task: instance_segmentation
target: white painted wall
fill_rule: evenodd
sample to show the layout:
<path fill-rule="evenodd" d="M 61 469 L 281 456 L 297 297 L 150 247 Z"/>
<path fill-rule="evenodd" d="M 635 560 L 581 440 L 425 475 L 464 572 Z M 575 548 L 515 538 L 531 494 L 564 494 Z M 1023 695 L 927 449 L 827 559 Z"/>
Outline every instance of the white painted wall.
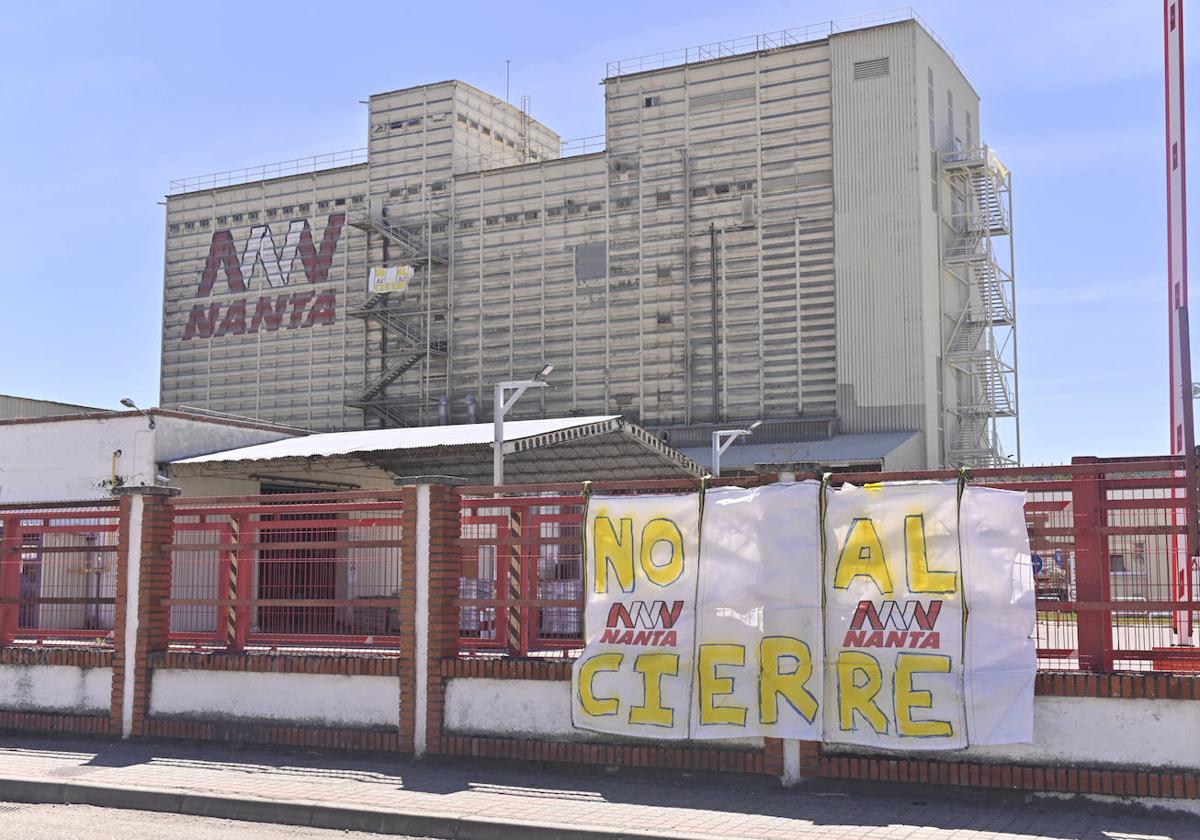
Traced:
<path fill-rule="evenodd" d="M 112 687 L 112 668 L 85 668 L 70 666 L 19 665 L 0 665 L 0 709 L 29 712 L 63 712 L 81 714 L 101 713 L 108 714 L 110 708 Z"/>
<path fill-rule="evenodd" d="M 919 753 L 925 757 L 1050 765 L 1073 764 L 1112 764 L 1200 769 L 1200 702 L 1179 700 L 1142 700 L 1097 698 L 1041 697 L 1035 697 L 1035 743 Z M 613 741 L 608 737 L 573 729 L 570 719 L 570 683 L 556 681 L 455 678 L 448 681 L 445 700 L 445 728 L 453 734 L 535 738 L 553 740 Z M 897 754 L 888 751 L 827 744 L 824 749 L 831 754 Z M 745 739 L 702 744 L 759 745 L 762 739 Z"/>
<path fill-rule="evenodd" d="M 290 435 L 283 431 L 220 423 L 208 420 L 156 415 L 156 428 L 151 430 L 142 414 L 116 413 L 75 419 L 49 418 L 44 420 L 0 422 L 0 502 L 100 499 L 108 497 L 114 472 L 126 486 L 154 484 L 157 462 L 276 440 Z"/>
<path fill-rule="evenodd" d="M 385 676 L 354 676 L 158 669 L 153 672 L 149 709 L 151 716 L 173 716 L 210 720 L 242 720 L 315 726 L 394 727 L 399 725 L 400 687 L 398 678 Z"/>
<path fill-rule="evenodd" d="M 1038 765 L 1099 764 L 1200 769 L 1200 702 L 1183 700 L 1058 697 L 1036 696 L 1034 703 L 1034 743 L 971 748 L 923 755 L 949 759 L 1013 762 Z M 872 751 L 861 748 L 826 745 L 825 751 L 858 754 L 882 754 L 888 751 Z"/>
<path fill-rule="evenodd" d="M 570 683 L 563 681 L 455 678 L 448 681 L 445 694 L 444 727 L 452 734 L 509 737 L 524 737 L 551 740 L 576 740 L 613 743 L 614 737 L 573 729 L 570 718 Z M 763 743 L 761 738 L 747 738 L 707 741 L 702 743 L 712 746 L 758 747 Z"/>

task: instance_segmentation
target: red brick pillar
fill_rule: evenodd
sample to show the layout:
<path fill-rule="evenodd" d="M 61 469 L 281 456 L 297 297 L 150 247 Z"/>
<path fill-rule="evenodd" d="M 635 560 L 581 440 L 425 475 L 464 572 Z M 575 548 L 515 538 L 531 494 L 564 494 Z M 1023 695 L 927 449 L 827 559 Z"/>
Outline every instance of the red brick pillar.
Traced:
<path fill-rule="evenodd" d="M 437 755 L 441 750 L 445 682 L 442 675 L 442 661 L 457 656 L 459 651 L 459 592 L 461 568 L 460 523 L 460 495 L 456 488 L 448 484 L 429 484 L 428 489 L 429 516 L 428 549 L 428 628 L 426 666 L 426 704 L 424 752 Z"/>
<path fill-rule="evenodd" d="M 1101 529 L 1108 525 L 1104 502 L 1103 474 L 1095 457 L 1084 456 L 1072 458 L 1072 466 L 1095 464 L 1095 469 L 1072 476 L 1073 535 L 1075 558 L 1076 600 L 1085 603 L 1109 602 L 1110 598 L 1110 580 L 1107 538 Z M 1082 608 L 1077 610 L 1078 657 L 1080 670 L 1096 672 L 1110 672 L 1113 666 L 1111 613 L 1104 610 Z"/>
<path fill-rule="evenodd" d="M 120 526 L 114 624 L 113 686 L 109 731 L 127 738 L 144 734 L 150 691 L 149 654 L 168 649 L 169 608 L 162 602 L 170 596 L 170 567 L 173 515 L 170 497 L 180 493 L 176 487 L 121 487 L 115 491 L 120 497 Z"/>

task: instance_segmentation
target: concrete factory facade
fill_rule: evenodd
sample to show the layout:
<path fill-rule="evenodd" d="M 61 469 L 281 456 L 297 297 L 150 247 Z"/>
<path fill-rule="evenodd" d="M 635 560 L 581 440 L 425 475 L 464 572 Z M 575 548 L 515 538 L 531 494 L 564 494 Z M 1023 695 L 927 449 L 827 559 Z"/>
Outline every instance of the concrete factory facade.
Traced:
<path fill-rule="evenodd" d="M 554 364 L 553 387 L 526 394 L 509 416 L 523 418 L 616 413 L 666 436 L 675 448 L 705 446 L 711 430 L 763 418 L 753 443 L 778 447 L 766 460 L 786 464 L 790 446 L 851 435 L 866 442 L 915 433 L 911 466 L 996 464 L 1016 452 L 1015 333 L 1009 228 L 1010 174 L 979 139 L 979 98 L 952 58 L 917 19 L 906 19 L 847 31 L 828 25 L 610 64 L 604 86 L 607 130 L 599 151 L 579 153 L 523 110 L 456 80 L 370 96 L 368 148 L 293 175 L 265 169 L 178 182 L 168 199 L 161 405 L 204 408 L 320 430 L 473 422 L 490 418 L 492 386 Z"/>

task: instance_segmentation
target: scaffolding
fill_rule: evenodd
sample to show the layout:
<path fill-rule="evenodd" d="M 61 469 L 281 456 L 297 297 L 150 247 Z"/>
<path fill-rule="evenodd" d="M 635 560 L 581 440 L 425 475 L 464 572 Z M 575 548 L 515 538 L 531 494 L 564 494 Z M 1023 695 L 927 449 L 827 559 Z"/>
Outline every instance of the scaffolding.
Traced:
<path fill-rule="evenodd" d="M 955 149 L 941 155 L 941 172 L 951 198 L 947 235 L 943 238 L 942 269 L 947 276 L 943 347 L 943 359 L 950 393 L 944 396 L 952 427 L 946 430 L 946 460 L 953 466 L 988 467 L 1018 464 L 1020 460 L 1019 403 L 1016 369 L 1017 360 L 1015 290 L 1012 266 L 1011 174 L 995 154 L 986 146 Z M 1011 430 L 1015 451 L 1006 453 L 1005 440 Z"/>

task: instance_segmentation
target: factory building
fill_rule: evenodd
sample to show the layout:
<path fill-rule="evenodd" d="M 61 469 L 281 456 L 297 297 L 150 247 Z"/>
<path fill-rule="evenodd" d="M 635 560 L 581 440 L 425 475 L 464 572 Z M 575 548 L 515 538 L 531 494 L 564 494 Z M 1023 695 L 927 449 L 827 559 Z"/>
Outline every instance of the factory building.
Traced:
<path fill-rule="evenodd" d="M 371 95 L 367 148 L 337 156 L 175 182 L 167 203 L 161 404 L 226 412 L 319 430 L 468 423 L 490 419 L 492 386 L 554 365 L 553 387 L 530 392 L 511 410 L 511 419 L 613 414 L 660 434 L 676 448 L 703 449 L 712 431 L 762 419 L 752 442 L 771 464 L 788 463 L 788 452 L 838 450 L 843 436 L 884 464 L 893 441 L 904 441 L 907 467 L 1011 462 L 1019 454 L 1009 172 L 981 139 L 979 96 L 947 51 L 919 19 L 908 16 L 856 29 L 829 24 L 610 63 L 603 84 L 606 133 L 588 143 L 567 142 L 520 108 L 456 80 Z"/>

